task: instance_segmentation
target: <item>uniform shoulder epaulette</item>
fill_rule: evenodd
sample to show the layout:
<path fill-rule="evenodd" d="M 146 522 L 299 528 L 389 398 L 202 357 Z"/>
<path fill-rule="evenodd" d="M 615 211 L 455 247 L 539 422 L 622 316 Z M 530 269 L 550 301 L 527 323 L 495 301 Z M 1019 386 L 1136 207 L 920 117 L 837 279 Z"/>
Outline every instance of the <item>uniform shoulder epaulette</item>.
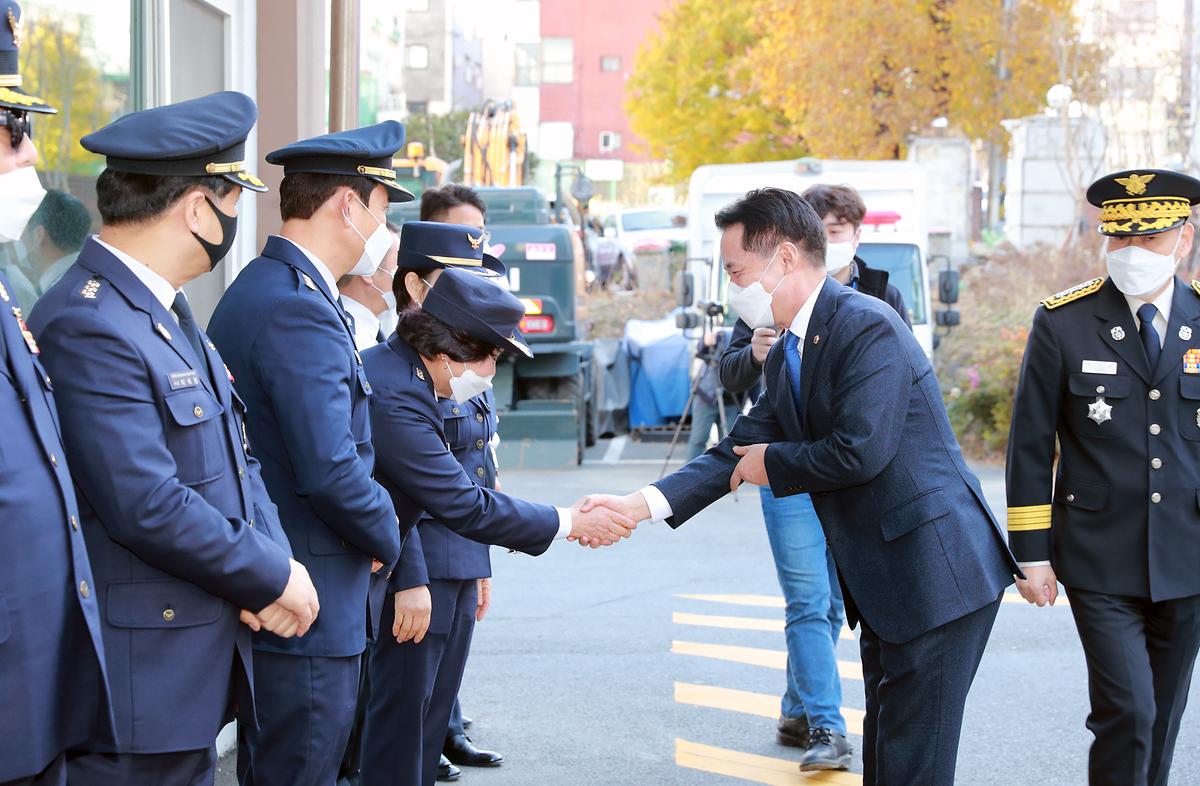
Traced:
<path fill-rule="evenodd" d="M 103 288 L 103 282 L 95 278 L 90 278 L 82 284 L 76 294 L 80 299 L 95 301 Z"/>
<path fill-rule="evenodd" d="M 1198 295 L 1200 295 L 1200 281 L 1192 280 L 1191 285 L 1192 290 Z"/>
<path fill-rule="evenodd" d="M 1104 277 L 1097 277 L 1057 293 L 1045 299 L 1040 303 L 1048 310 L 1052 310 L 1066 304 L 1097 292 L 1102 286 L 1104 282 Z"/>

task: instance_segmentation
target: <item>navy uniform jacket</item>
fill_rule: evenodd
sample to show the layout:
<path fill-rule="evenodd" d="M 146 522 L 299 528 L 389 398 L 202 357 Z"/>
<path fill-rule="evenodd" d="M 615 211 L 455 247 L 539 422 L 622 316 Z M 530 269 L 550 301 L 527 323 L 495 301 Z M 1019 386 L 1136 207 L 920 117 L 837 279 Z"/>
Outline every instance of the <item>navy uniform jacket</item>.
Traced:
<path fill-rule="evenodd" d="M 471 478 L 448 447 L 451 441 L 432 383 L 418 354 L 394 332 L 385 342 L 362 353 L 373 389 L 371 419 L 379 458 L 375 475 L 391 496 L 406 534 L 427 511 L 435 514 L 443 526 L 458 535 L 485 544 L 500 545 L 534 555 L 542 554 L 550 545 L 560 529 L 557 511 L 551 506 L 527 502 L 478 485 L 480 466 Z M 403 586 L 408 571 L 396 571 L 388 582 L 390 591 L 398 591 L 415 585 Z"/>
<path fill-rule="evenodd" d="M 738 460 L 732 446 L 767 442 L 766 467 L 772 491 L 779 497 L 809 492 L 847 591 L 847 617 L 853 626 L 861 617 L 883 641 L 900 644 L 994 602 L 1017 569 L 978 482 L 965 463 L 945 413 L 941 391 L 928 359 L 894 308 L 827 278 L 817 299 L 803 347 L 799 401 L 786 371 L 783 339 L 774 344 L 763 367 L 767 389 L 749 413 L 736 419 L 729 437 L 675 473 L 655 484 L 673 508 L 670 526 L 677 527 L 729 491 L 729 479 Z"/>
<path fill-rule="evenodd" d="M 464 580 L 487 578 L 492 574 L 488 545 L 466 539 L 425 512 L 406 538 L 398 565 L 395 585 L 401 590 L 428 584 L 431 579 Z M 496 487 L 496 471 L 491 444 L 497 422 L 491 390 L 460 405 L 450 398 L 439 401 L 446 441 L 455 459 L 475 484 L 490 489 Z"/>
<path fill-rule="evenodd" d="M 290 241 L 272 235 L 258 258 L 242 271 L 220 301 L 210 323 L 210 333 L 231 368 L 235 386 L 248 405 L 248 429 L 268 489 L 277 506 L 297 560 L 306 565 L 319 596 L 322 611 L 306 636 L 285 640 L 265 632 L 255 635 L 255 647 L 268 651 L 324 657 L 342 657 L 360 654 L 378 622 L 379 607 L 366 610 L 372 558 L 384 562 L 383 574 L 389 571 L 400 553 L 400 535 L 394 510 L 386 492 L 371 478 L 374 462 L 368 404 L 370 388 L 349 328 L 335 297 L 308 258 Z"/>
<path fill-rule="evenodd" d="M 198 358 L 171 315 L 127 267 L 93 239 L 86 244 L 73 268 L 37 303 L 31 322 L 56 387 L 59 414 L 79 494 L 81 522 L 96 579 L 117 728 L 117 750 L 130 753 L 154 753 L 207 748 L 227 716 L 235 660 L 251 676 L 250 630 L 238 620 L 240 609 L 260 610 L 281 596 L 290 573 L 288 544 L 243 439 L 241 403 L 235 398 L 219 354 L 205 340 L 205 359 Z M 252 701 L 247 689 L 238 700 Z"/>
<path fill-rule="evenodd" d="M 16 297 L 4 276 L 0 276 L 0 453 L 0 737 L 0 783 L 38 774 L 62 751 L 93 739 L 112 736 L 108 686 L 103 669 L 104 652 L 96 585 L 89 562 L 51 390 L 51 380 L 22 334 Z"/>
<path fill-rule="evenodd" d="M 1010 544 L 1021 562 L 1051 561 L 1058 578 L 1069 588 L 1162 601 L 1200 594 L 1200 363 L 1200 288 L 1176 279 L 1164 346 L 1157 369 L 1149 369 L 1136 322 L 1124 297 L 1109 280 L 1096 279 L 1083 287 L 1049 299 L 1035 312 L 1014 404 L 1007 467 Z M 1095 403 L 1103 400 L 1108 415 L 1090 419 Z M 1055 471 L 1055 437 L 1062 452 Z"/>

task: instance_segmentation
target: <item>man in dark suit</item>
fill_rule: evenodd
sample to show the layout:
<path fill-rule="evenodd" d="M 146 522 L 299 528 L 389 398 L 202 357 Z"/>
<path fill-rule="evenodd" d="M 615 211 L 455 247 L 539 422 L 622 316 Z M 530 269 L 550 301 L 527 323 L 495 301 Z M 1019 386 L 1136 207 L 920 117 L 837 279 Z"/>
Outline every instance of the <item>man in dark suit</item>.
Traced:
<path fill-rule="evenodd" d="M 625 497 L 592 497 L 637 519 L 665 520 L 675 528 L 744 481 L 769 486 L 777 496 L 810 493 L 844 586 L 848 620 L 859 625 L 867 713 L 864 725 L 864 782 L 868 784 L 952 784 L 964 703 L 993 624 L 1002 592 L 1017 569 L 975 477 L 966 466 L 946 416 L 939 387 L 928 359 L 899 315 L 887 304 L 846 287 L 825 275 L 825 235 L 819 217 L 797 194 L 779 189 L 755 190 L 717 215 L 724 267 L 736 285 L 762 293 L 742 302 L 753 321 L 760 309 L 769 309 L 775 323 L 791 326 L 767 357 L 764 373 L 767 390 L 749 413 L 738 418 L 727 439 L 665 479 Z"/>
<path fill-rule="evenodd" d="M 372 572 L 388 573 L 398 557 L 401 543 L 397 517 L 386 492 L 373 480 L 374 454 L 368 409 L 371 387 L 354 341 L 353 327 L 338 300 L 336 281 L 346 275 L 372 276 L 392 246 L 384 215 L 389 202 L 413 199 L 396 181 L 390 159 L 404 143 L 404 126 L 391 121 L 300 141 L 268 154 L 267 161 L 285 166 L 280 190 L 281 234 L 269 236 L 262 253 L 243 270 L 219 302 L 209 329 L 230 366 L 238 391 L 248 404 L 248 431 L 262 465 L 267 488 L 280 507 L 280 519 L 298 558 L 310 568 L 324 608 L 320 619 L 304 639 L 285 640 L 266 633 L 254 638 L 254 659 L 260 675 L 259 728 L 247 726 L 239 750 L 239 775 L 243 785 L 324 786 L 334 783 L 351 730 L 358 692 L 360 657 L 378 621 L 384 582 L 371 583 Z"/>
<path fill-rule="evenodd" d="M 68 273 L 41 298 L 30 320 L 55 383 L 64 440 L 79 493 L 81 525 L 95 573 L 95 594 L 103 600 L 102 628 L 117 731 L 116 746 L 98 741 L 68 761 L 69 782 L 86 786 L 122 784 L 212 785 L 215 771 L 214 738 L 237 704 L 244 723 L 253 725 L 255 704 L 250 630 L 265 627 L 285 637 L 304 632 L 317 614 L 317 596 L 303 566 L 294 560 L 244 436 L 242 407 L 218 352 L 196 323 L 181 286 L 216 267 L 232 245 L 237 227 L 236 206 L 243 188 L 265 188 L 244 164 L 244 142 L 258 114 L 252 100 L 240 93 L 226 92 L 126 115 L 80 140 L 85 149 L 108 157 L 96 187 L 103 223 L 99 237 L 90 238 Z"/>
<path fill-rule="evenodd" d="M 66 786 L 65 751 L 112 735 L 98 596 L 80 524 L 79 509 L 61 436 L 51 379 L 40 361 L 41 348 L 28 328 L 11 283 L 0 273 L 0 457 L 0 676 L 0 783 L 9 786 Z M 0 245 L 19 239 L 44 193 L 34 168 L 38 155 L 28 131 L 29 112 L 51 113 L 56 110 L 37 97 L 7 86 L 0 92 Z M 21 9 L 15 2 L 0 2 L 0 84 L 18 84 L 16 30 L 20 29 Z M 3 22 L 14 19 L 17 29 Z"/>
<path fill-rule="evenodd" d="M 1200 643 L 1200 519 L 1197 508 L 1200 467 L 1200 282 L 1188 285 L 1174 275 L 1179 259 L 1187 259 L 1196 232 L 1188 220 L 1200 197 L 1200 179 L 1165 170 L 1135 170 L 1106 175 L 1088 188 L 1087 199 L 1100 210 L 1100 232 L 1106 236 L 1108 278 L 1096 278 L 1046 299 L 1034 315 L 1013 410 L 1007 472 L 1009 539 L 1028 580 L 1017 584 L 1024 598 L 1040 606 L 1055 602 L 1059 579 L 1066 588 L 1087 662 L 1091 711 L 1086 725 L 1096 736 L 1089 755 L 1088 780 L 1094 786 L 1165 785 Z"/>

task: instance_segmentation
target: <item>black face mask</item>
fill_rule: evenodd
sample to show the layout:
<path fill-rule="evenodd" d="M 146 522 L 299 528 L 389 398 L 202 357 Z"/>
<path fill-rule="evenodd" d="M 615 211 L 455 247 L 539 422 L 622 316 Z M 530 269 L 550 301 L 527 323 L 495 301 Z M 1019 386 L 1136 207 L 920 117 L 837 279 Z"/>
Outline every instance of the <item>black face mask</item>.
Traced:
<path fill-rule="evenodd" d="M 210 271 L 216 267 L 219 263 L 229 252 L 235 240 L 238 220 L 236 216 L 230 216 L 222 212 L 213 201 L 206 196 L 205 198 L 219 221 L 222 231 L 222 240 L 216 244 L 210 243 L 196 233 L 191 233 L 200 244 L 210 259 Z"/>

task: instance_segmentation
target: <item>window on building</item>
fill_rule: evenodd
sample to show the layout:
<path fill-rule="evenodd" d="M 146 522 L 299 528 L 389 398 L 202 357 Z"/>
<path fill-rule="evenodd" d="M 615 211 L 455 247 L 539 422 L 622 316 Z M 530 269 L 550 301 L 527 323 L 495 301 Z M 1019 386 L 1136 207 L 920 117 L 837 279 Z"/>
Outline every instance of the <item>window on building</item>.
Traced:
<path fill-rule="evenodd" d="M 600 62 L 600 70 L 603 72 L 619 72 L 621 69 L 621 57 L 614 55 L 610 55 L 608 56 L 602 56 Z"/>
<path fill-rule="evenodd" d="M 429 103 L 426 101 L 409 101 L 407 104 L 407 111 L 409 115 L 415 115 L 426 114 L 429 109 Z"/>
<path fill-rule="evenodd" d="M 423 70 L 429 68 L 429 50 L 428 46 L 420 44 L 415 44 L 407 46 L 406 55 L 406 67 L 415 70 Z"/>
<path fill-rule="evenodd" d="M 515 66 L 514 85 L 520 87 L 527 87 L 536 86 L 540 83 L 539 74 L 540 47 L 538 43 L 521 43 L 516 45 L 515 52 Z"/>
<path fill-rule="evenodd" d="M 599 149 L 601 153 L 606 153 L 613 152 L 619 149 L 621 145 L 621 136 L 619 133 L 610 131 L 602 131 L 599 135 Z"/>
<path fill-rule="evenodd" d="M 574 55 L 573 38 L 545 38 L 542 42 L 541 52 L 542 58 L 542 82 L 550 84 L 568 84 L 573 82 L 574 70 Z"/>

